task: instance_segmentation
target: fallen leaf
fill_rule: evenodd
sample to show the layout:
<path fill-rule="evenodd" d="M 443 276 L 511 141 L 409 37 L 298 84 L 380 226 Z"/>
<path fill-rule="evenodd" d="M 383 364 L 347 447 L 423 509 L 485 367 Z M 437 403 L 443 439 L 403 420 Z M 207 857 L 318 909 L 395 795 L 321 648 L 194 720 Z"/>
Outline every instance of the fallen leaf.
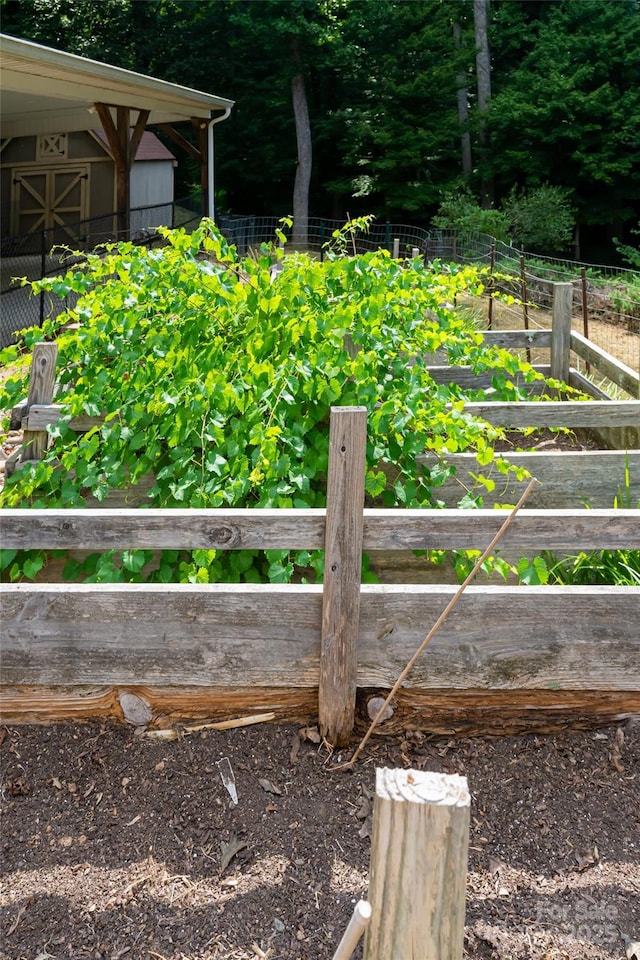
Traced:
<path fill-rule="evenodd" d="M 258 782 L 264 791 L 278 796 L 282 795 L 282 790 L 267 779 L 259 779 Z"/>
<path fill-rule="evenodd" d="M 296 763 L 301 743 L 300 736 L 297 735 L 293 737 L 290 755 L 290 762 L 292 765 Z"/>
<path fill-rule="evenodd" d="M 16 797 L 29 795 L 33 791 L 30 785 L 24 777 L 20 777 L 15 780 L 8 782 L 5 786 L 5 792 L 10 796 Z"/>
<path fill-rule="evenodd" d="M 626 770 L 624 766 L 621 762 L 619 752 L 613 750 L 609 756 L 610 763 L 617 773 L 622 773 Z"/>
<path fill-rule="evenodd" d="M 627 944 L 626 950 L 626 954 L 627 960 L 640 960 L 640 941 L 632 941 Z"/>
<path fill-rule="evenodd" d="M 272 948 L 268 948 L 266 952 L 261 949 L 256 943 L 251 944 L 251 949 L 256 956 L 261 960 L 268 960 L 272 957 L 273 953 Z"/>
<path fill-rule="evenodd" d="M 359 838 L 364 839 L 371 837 L 371 832 L 370 821 L 366 820 L 363 824 L 358 832 Z"/>
<path fill-rule="evenodd" d="M 582 855 L 576 852 L 576 857 L 579 872 L 582 872 L 590 867 L 595 865 L 599 860 L 599 853 L 597 848 L 595 845 L 589 850 Z"/>
<path fill-rule="evenodd" d="M 54 787 L 55 788 L 59 790 L 63 790 L 63 785 L 61 781 L 57 777 L 53 777 L 51 781 L 50 781 Z"/>
<path fill-rule="evenodd" d="M 232 835 L 227 843 L 221 843 L 220 873 L 223 873 L 229 865 L 231 861 L 237 854 L 241 850 L 247 847 L 247 843 L 234 835 Z"/>
<path fill-rule="evenodd" d="M 307 740 L 316 744 L 320 743 L 322 738 L 317 727 L 303 727 L 298 731 L 299 735 L 302 740 Z"/>
<path fill-rule="evenodd" d="M 251 948 L 255 954 L 258 960 L 269 960 L 269 958 L 273 956 L 273 950 L 270 946 L 266 953 L 257 943 L 252 943 Z"/>

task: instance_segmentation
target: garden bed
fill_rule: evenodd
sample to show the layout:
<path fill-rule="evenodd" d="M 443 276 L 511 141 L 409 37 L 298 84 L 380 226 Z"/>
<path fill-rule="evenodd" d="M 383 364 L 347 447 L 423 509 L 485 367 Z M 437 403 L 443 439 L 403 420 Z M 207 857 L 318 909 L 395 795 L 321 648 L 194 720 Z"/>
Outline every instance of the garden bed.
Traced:
<path fill-rule="evenodd" d="M 629 721 L 595 731 L 498 739 L 451 740 L 414 733 L 374 741 L 352 773 L 331 772 L 328 753 L 314 732 L 288 725 L 265 725 L 223 732 L 205 731 L 170 741 L 147 740 L 132 728 L 94 723 L 11 728 L 1 731 L 3 831 L 2 958 L 169 960 L 319 960 L 332 956 L 357 899 L 367 893 L 374 766 L 406 767 L 466 775 L 472 796 L 465 958 L 495 960 L 623 960 L 628 940 L 638 940 L 640 928 L 640 859 L 637 785 L 640 772 L 640 733 L 637 722 Z M 234 772 L 239 804 L 232 806 L 217 765 L 226 756 Z"/>

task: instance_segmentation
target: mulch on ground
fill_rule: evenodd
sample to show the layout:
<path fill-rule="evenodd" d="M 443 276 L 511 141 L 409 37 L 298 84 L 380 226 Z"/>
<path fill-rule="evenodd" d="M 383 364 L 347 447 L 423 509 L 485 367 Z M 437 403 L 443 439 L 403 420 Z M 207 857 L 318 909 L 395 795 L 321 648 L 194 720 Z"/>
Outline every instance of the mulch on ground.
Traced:
<path fill-rule="evenodd" d="M 12 960 L 153 958 L 163 960 L 318 960 L 332 956 L 357 900 L 366 895 L 376 766 L 398 766 L 466 775 L 472 796 L 465 957 L 509 960 L 620 960 L 634 954 L 633 942 L 640 939 L 640 721 L 631 719 L 616 726 L 546 737 L 443 739 L 415 733 L 373 740 L 353 772 L 334 772 L 329 767 L 349 754 L 331 756 L 314 729 L 268 724 L 221 732 L 204 731 L 168 741 L 149 739 L 133 728 L 103 722 L 5 728 L 2 732 L 2 900 L 0 957 Z M 234 775 L 237 805 L 224 783 Z"/>

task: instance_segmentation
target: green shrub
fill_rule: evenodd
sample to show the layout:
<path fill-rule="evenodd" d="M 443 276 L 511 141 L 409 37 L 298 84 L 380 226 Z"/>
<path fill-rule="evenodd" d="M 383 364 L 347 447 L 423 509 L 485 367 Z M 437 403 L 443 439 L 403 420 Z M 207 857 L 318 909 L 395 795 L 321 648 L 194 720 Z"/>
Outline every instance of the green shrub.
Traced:
<path fill-rule="evenodd" d="M 414 457 L 428 448 L 440 454 L 474 449 L 480 465 L 491 463 L 498 430 L 463 413 L 460 388 L 435 385 L 421 357 L 443 347 L 453 363 L 469 363 L 478 371 L 495 367 L 503 371 L 494 380 L 498 398 L 517 399 L 523 395 L 512 383 L 519 370 L 527 381 L 540 378 L 528 364 L 503 350 L 486 348 L 471 321 L 449 306 L 462 290 L 481 290 L 481 275 L 473 268 L 429 270 L 418 260 L 408 269 L 383 251 L 350 258 L 340 253 L 353 227 L 338 233 L 323 262 L 266 244 L 255 257 L 240 258 L 210 222 L 204 221 L 197 232 L 165 231 L 166 246 L 150 250 L 130 244 L 111 246 L 61 277 L 39 284 L 61 296 L 78 293 L 77 307 L 25 335 L 27 346 L 42 338 L 58 337 L 61 419 L 51 431 L 51 446 L 44 461 L 17 471 L 6 483 L 1 501 L 6 506 L 82 507 L 87 493 L 102 501 L 111 489 L 126 487 L 153 470 L 150 505 L 172 507 L 322 507 L 325 503 L 330 407 L 334 405 L 361 405 L 368 409 L 366 493 L 371 502 L 412 507 L 438 504 L 438 487 L 449 475 L 445 468 L 417 471 Z M 144 550 L 93 558 L 84 572 L 89 579 L 290 580 L 296 566 L 306 577 L 322 576 L 322 554 L 196 551 L 190 556 L 164 554 L 158 570 L 148 574 Z M 0 393 L 5 409 L 26 393 L 26 373 L 9 379 Z M 81 436 L 71 432 L 67 422 L 80 414 L 105 417 L 104 424 Z M 16 360 L 17 350 L 8 350 L 1 360 Z"/>
<path fill-rule="evenodd" d="M 494 208 L 486 209 L 482 208 L 473 195 L 466 191 L 460 191 L 447 194 L 441 202 L 437 214 L 433 219 L 433 224 L 440 229 L 452 230 L 462 234 L 482 233 L 503 241 L 508 240 L 508 219 L 504 212 Z"/>
<path fill-rule="evenodd" d="M 575 223 L 575 216 L 570 202 L 571 191 L 557 186 L 543 185 L 519 193 L 514 189 L 503 204 L 503 210 L 508 222 L 508 235 L 515 242 L 529 250 L 538 252 L 555 253 L 567 250 L 571 245 Z"/>

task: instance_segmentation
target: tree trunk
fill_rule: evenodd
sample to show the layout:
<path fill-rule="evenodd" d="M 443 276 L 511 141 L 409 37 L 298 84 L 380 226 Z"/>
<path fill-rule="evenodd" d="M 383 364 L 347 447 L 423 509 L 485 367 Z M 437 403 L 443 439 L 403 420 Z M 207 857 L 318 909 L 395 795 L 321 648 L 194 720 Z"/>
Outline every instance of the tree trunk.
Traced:
<path fill-rule="evenodd" d="M 482 204 L 486 209 L 491 206 L 493 198 L 493 186 L 490 178 L 487 174 L 487 166 L 488 154 L 485 121 L 491 94 L 491 69 L 488 39 L 488 12 L 490 0 L 474 0 L 474 18 L 476 57 L 477 88 L 479 120 L 479 140 L 483 171 L 481 188 L 482 196 Z"/>
<path fill-rule="evenodd" d="M 300 71 L 292 79 L 292 97 L 296 130 L 297 148 L 297 163 L 293 197 L 293 243 L 298 247 L 306 247 L 308 243 L 308 223 L 309 193 L 312 165 L 312 142 L 304 76 Z"/>
<path fill-rule="evenodd" d="M 470 178 L 472 171 L 471 137 L 468 128 L 468 92 L 466 84 L 465 70 L 459 69 L 456 74 L 458 117 L 461 130 L 461 146 L 462 168 L 463 174 L 466 179 Z M 456 54 L 458 54 L 461 46 L 461 25 L 457 21 L 452 24 Z"/>

